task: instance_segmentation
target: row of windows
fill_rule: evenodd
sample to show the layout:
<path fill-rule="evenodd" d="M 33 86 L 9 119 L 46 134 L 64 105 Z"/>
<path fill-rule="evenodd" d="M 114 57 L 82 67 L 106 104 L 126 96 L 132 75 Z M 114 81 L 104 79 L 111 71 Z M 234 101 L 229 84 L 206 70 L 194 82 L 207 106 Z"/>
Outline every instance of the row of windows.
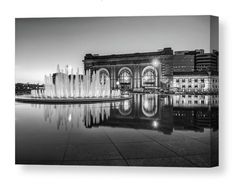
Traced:
<path fill-rule="evenodd" d="M 218 86 L 217 85 L 213 85 L 212 88 L 216 88 L 217 90 Z"/>
<path fill-rule="evenodd" d="M 173 68 L 195 68 L 192 66 L 173 66 Z"/>
<path fill-rule="evenodd" d="M 218 104 L 218 101 L 217 100 L 213 100 L 212 103 L 214 104 Z"/>
<path fill-rule="evenodd" d="M 188 85 L 188 88 L 193 88 L 192 85 Z M 184 85 L 182 85 L 182 88 L 186 88 L 186 86 Z M 198 85 L 195 85 L 194 88 L 198 88 Z M 201 88 L 204 88 L 204 86 L 201 86 Z"/>
<path fill-rule="evenodd" d="M 198 98 L 199 97 L 203 99 L 205 99 L 205 96 L 204 95 L 198 96 L 200 95 L 185 95 L 187 96 L 183 95 L 182 94 L 182 98 L 188 97 L 189 98 L 194 98 L 192 97 Z"/>
<path fill-rule="evenodd" d="M 217 84 L 218 80 L 217 79 L 213 79 L 213 83 L 216 82 Z"/>
<path fill-rule="evenodd" d="M 197 82 L 198 82 L 198 79 L 176 79 L 176 81 L 177 83 L 181 81 L 183 82 L 181 83 L 183 83 L 187 81 L 190 82 L 194 82 L 192 81 Z M 203 79 L 199 79 L 203 84 L 205 80 Z"/>
<path fill-rule="evenodd" d="M 189 104 L 205 104 L 204 100 L 198 101 L 197 100 L 193 101 L 189 100 L 188 103 Z M 182 100 L 182 104 L 186 104 L 184 100 Z M 180 104 L 180 101 L 176 101 L 176 104 Z"/>

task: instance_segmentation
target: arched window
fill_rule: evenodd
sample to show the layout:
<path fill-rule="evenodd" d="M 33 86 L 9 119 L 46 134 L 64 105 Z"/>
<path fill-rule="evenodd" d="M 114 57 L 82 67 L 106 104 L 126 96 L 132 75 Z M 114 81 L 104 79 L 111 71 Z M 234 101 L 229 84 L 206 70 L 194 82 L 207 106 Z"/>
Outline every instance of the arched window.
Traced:
<path fill-rule="evenodd" d="M 148 69 L 144 72 L 143 77 L 143 85 L 146 86 L 155 86 L 155 76 L 156 78 L 154 70 L 150 69 Z"/>
<path fill-rule="evenodd" d="M 125 69 L 121 71 L 119 77 L 120 84 L 131 84 L 131 74 L 129 70 Z"/>
<path fill-rule="evenodd" d="M 107 80 L 108 77 L 109 79 L 109 75 L 107 71 L 106 70 L 102 70 L 99 72 L 100 82 L 101 84 L 105 84 Z"/>

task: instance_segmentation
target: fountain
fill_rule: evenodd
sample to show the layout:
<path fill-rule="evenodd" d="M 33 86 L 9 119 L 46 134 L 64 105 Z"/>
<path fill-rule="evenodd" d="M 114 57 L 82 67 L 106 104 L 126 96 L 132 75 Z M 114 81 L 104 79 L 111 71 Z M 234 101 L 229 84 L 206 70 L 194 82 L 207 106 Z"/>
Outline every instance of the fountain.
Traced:
<path fill-rule="evenodd" d="M 100 72 L 91 72 L 91 70 L 86 70 L 84 75 L 79 75 L 79 70 L 78 68 L 76 74 L 73 73 L 73 67 L 71 70 L 69 75 L 69 68 L 67 64 L 65 70 L 61 70 L 58 64 L 57 69 L 57 73 L 47 76 L 45 74 L 44 83 L 44 89 L 31 90 L 31 96 L 16 97 L 16 101 L 27 102 L 50 103 L 69 103 L 92 102 L 111 101 L 129 99 L 129 96 L 122 96 L 119 89 L 111 90 L 110 81 L 110 77 L 102 75 L 100 78 Z"/>

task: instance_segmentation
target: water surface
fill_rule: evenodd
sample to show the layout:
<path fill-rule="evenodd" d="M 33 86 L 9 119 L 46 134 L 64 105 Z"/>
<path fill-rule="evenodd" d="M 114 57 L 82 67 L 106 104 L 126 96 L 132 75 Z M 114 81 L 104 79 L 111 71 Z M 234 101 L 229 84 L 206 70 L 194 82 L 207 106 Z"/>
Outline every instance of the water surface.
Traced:
<path fill-rule="evenodd" d="M 16 111 L 16 163 L 21 164 L 61 164 L 96 165 L 124 165 L 147 166 L 209 166 L 213 163 L 217 163 L 218 149 L 218 96 L 192 95 L 159 95 L 148 94 L 144 95 L 134 95 L 131 100 L 116 102 L 89 104 L 57 105 L 16 103 L 15 107 Z"/>

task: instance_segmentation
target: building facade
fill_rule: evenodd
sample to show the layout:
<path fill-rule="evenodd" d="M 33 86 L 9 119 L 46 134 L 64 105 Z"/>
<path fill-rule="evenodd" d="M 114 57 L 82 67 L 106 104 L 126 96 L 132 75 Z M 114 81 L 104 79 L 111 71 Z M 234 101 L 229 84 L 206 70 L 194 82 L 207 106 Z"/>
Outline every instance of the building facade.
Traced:
<path fill-rule="evenodd" d="M 217 72 L 218 70 L 218 52 L 214 51 L 213 53 L 197 54 L 196 57 L 196 71 L 210 71 Z"/>
<path fill-rule="evenodd" d="M 109 77 L 112 90 L 113 89 L 118 88 L 131 91 L 140 90 L 148 88 L 163 89 L 169 89 L 173 87 L 179 88 L 183 88 L 182 84 L 178 86 L 176 81 L 179 78 L 187 77 L 191 72 L 193 80 L 198 77 L 193 76 L 197 70 L 196 69 L 196 60 L 198 54 L 204 54 L 204 50 L 184 51 L 176 51 L 175 54 L 171 48 L 166 48 L 153 52 L 137 53 L 127 54 L 105 55 L 102 56 L 98 55 L 86 54 L 83 61 L 85 70 L 90 70 L 93 72 L 99 72 L 101 78 Z M 204 90 L 209 86 L 207 82 L 209 77 L 204 75 L 205 85 Z M 194 83 L 191 87 L 195 89 Z M 197 87 L 202 87 L 199 83 Z M 201 81 L 202 77 L 197 79 Z M 197 73 L 196 76 L 200 76 Z"/>
<path fill-rule="evenodd" d="M 205 72 L 194 72 L 192 73 L 174 73 L 173 78 L 172 88 L 176 88 L 177 91 L 190 92 L 216 92 L 219 90 L 218 75 Z"/>

